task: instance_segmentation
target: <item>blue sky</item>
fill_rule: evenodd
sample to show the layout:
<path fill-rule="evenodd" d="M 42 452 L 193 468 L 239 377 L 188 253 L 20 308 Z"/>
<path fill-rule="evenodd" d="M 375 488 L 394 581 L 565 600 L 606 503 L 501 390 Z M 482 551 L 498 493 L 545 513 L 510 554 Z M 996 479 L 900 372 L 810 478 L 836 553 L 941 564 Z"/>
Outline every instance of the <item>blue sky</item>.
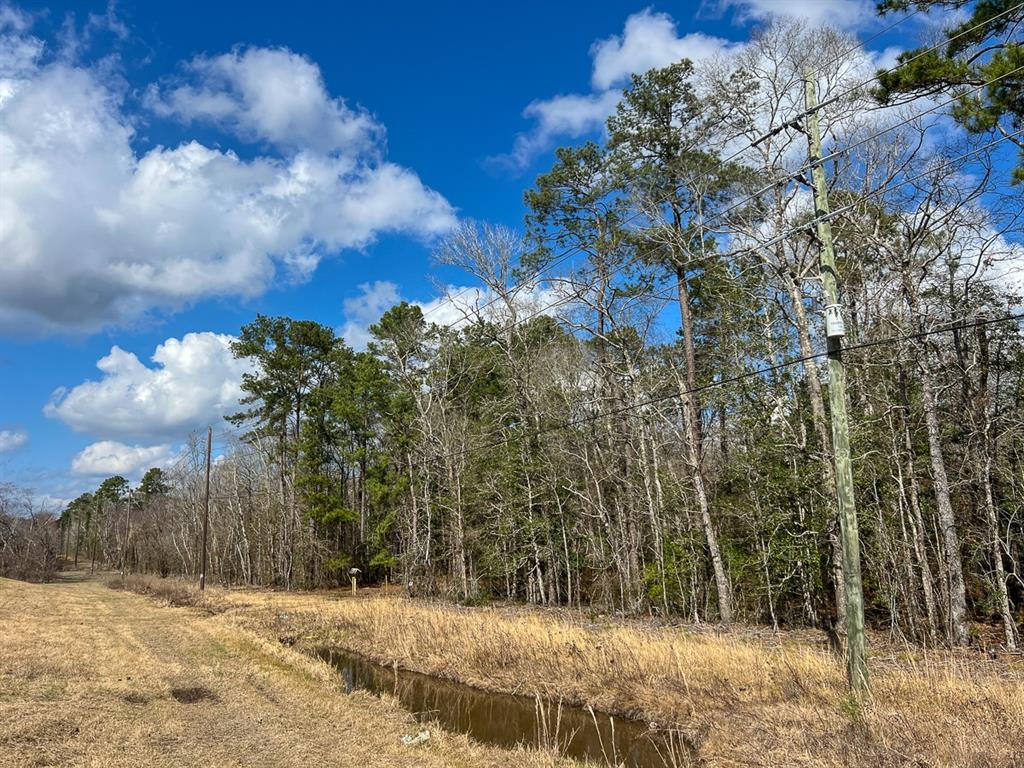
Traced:
<path fill-rule="evenodd" d="M 260 313 L 309 318 L 346 330 L 355 338 L 396 297 L 430 303 L 438 293 L 429 278 L 461 286 L 459 275 L 439 273 L 430 260 L 431 243 L 459 218 L 521 224 L 523 189 L 550 163 L 552 146 L 593 136 L 628 74 L 687 55 L 703 56 L 744 41 L 769 12 L 796 15 L 867 37 L 880 26 L 863 0 L 707 0 L 646 6 L 638 2 L 478 4 L 449 2 L 380 4 L 274 3 L 63 3 L 0 5 L 0 109 L 4 110 L 0 165 L 0 395 L 0 479 L 24 484 L 53 499 L 67 499 L 114 471 L 136 478 L 147 465 L 169 460 L 189 431 L 217 421 L 230 405 L 240 369 L 227 358 L 225 337 Z M 876 53 L 906 42 L 909 27 L 871 42 Z"/>

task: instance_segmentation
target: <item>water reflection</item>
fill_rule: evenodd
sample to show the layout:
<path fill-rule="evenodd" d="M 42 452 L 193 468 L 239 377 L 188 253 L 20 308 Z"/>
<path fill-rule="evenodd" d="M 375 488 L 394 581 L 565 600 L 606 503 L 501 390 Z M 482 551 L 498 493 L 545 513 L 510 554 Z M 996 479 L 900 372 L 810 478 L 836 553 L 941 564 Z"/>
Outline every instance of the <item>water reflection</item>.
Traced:
<path fill-rule="evenodd" d="M 347 692 L 360 689 L 393 695 L 421 721 L 436 721 L 447 730 L 467 734 L 479 742 L 509 748 L 522 744 L 546 747 L 555 746 L 565 755 L 602 764 L 638 768 L 673 764 L 668 756 L 673 746 L 664 734 L 650 730 L 646 724 L 581 709 L 514 695 L 495 693 L 421 674 L 379 665 L 357 656 L 324 649 L 317 654 L 340 671 Z"/>

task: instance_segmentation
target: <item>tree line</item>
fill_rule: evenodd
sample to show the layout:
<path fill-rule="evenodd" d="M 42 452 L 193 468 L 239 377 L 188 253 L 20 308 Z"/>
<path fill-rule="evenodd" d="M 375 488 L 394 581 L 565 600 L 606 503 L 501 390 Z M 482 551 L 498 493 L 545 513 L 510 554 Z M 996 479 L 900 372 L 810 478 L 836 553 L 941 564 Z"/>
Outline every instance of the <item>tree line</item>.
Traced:
<path fill-rule="evenodd" d="M 209 579 L 298 589 L 340 584 L 353 566 L 369 581 L 396 580 L 417 592 L 472 602 L 492 598 L 717 620 L 812 626 L 841 633 L 844 605 L 824 350 L 819 253 L 802 114 L 805 77 L 813 72 L 824 106 L 827 173 L 846 335 L 851 438 L 868 622 L 921 644 L 967 644 L 975 621 L 997 626 L 1001 643 L 1016 648 L 1024 593 L 1024 339 L 1019 318 L 1021 197 L 1002 142 L 1019 129 L 1020 74 L 1004 63 L 956 80 L 942 58 L 904 55 L 901 67 L 871 83 L 854 39 L 775 20 L 730 60 L 674 63 L 633 77 L 599 141 L 563 148 L 525 194 L 526 216 L 522 229 L 466 221 L 437 244 L 437 263 L 463 270 L 481 290 L 448 303 L 460 319 L 440 324 L 416 304 L 400 302 L 372 325 L 366 350 L 354 350 L 333 328 L 309 320 L 261 316 L 241 329 L 232 351 L 252 363 L 241 410 L 218 429 L 219 454 L 212 468 Z M 59 521 L 66 556 L 165 574 L 197 575 L 204 499 L 202 445 L 194 438 L 176 466 L 150 470 L 137 490 L 117 476 L 69 505 Z M 947 130 L 924 111 L 948 95 L 966 131 Z M 941 51 L 951 61 L 992 43 L 1003 15 L 961 47 Z M 933 101 L 893 102 L 926 91 Z"/>

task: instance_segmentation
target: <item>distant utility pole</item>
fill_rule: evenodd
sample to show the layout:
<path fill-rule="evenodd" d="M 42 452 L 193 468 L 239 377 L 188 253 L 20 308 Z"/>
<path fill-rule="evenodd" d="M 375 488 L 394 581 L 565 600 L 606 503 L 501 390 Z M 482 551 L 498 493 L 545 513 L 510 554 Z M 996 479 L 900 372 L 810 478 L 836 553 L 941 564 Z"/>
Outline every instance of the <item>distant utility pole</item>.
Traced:
<path fill-rule="evenodd" d="M 822 160 L 821 136 L 814 73 L 809 71 L 806 75 L 806 107 L 809 119 L 807 128 L 814 193 L 817 235 L 821 243 L 820 264 L 821 279 L 824 291 L 829 380 L 829 392 L 837 495 L 841 529 L 846 613 L 848 679 L 851 690 L 858 695 L 868 686 L 864 628 L 863 590 L 860 561 L 860 549 L 850 452 L 849 428 L 846 400 L 846 379 L 841 353 L 845 332 L 838 292 L 834 247 L 830 223 L 826 218 L 830 212 L 827 185 Z"/>
<path fill-rule="evenodd" d="M 205 507 L 203 525 L 202 547 L 200 581 L 200 590 L 205 591 L 207 559 L 207 546 L 209 515 L 210 497 L 210 479 L 211 463 L 212 441 L 212 425 L 208 429 L 208 436 L 206 448 L 205 483 Z"/>
<path fill-rule="evenodd" d="M 126 517 L 126 527 L 124 547 L 121 566 L 121 575 L 123 580 L 126 574 L 128 558 L 129 554 L 131 525 L 131 517 L 133 494 L 132 490 L 129 486 L 128 495 Z"/>

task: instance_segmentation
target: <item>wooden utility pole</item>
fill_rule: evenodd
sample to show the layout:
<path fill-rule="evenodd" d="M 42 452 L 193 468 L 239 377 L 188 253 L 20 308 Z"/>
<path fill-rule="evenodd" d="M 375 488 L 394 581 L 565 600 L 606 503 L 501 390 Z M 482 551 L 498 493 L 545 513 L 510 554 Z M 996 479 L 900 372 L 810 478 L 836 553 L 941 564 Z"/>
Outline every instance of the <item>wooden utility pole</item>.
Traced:
<path fill-rule="evenodd" d="M 200 581 L 200 590 L 205 591 L 207 559 L 207 546 L 209 515 L 210 495 L 210 483 L 212 440 L 212 426 L 208 428 L 208 436 L 206 450 L 205 481 L 205 509 L 204 513 L 202 547 Z"/>
<path fill-rule="evenodd" d="M 77 525 L 76 526 L 76 536 L 74 554 L 74 566 L 77 570 L 79 557 L 79 548 L 81 540 L 81 510 L 76 510 Z"/>
<path fill-rule="evenodd" d="M 126 528 L 125 539 L 122 557 L 121 570 L 122 580 L 125 576 L 127 571 L 127 563 L 129 554 L 131 526 L 131 519 L 133 492 L 129 486 L 128 495 L 126 517 Z"/>
<path fill-rule="evenodd" d="M 860 562 L 860 548 L 851 463 L 845 373 L 842 357 L 842 339 L 845 334 L 842 312 L 838 294 L 838 279 L 829 213 L 828 191 L 822 160 L 821 136 L 815 80 L 812 71 L 806 74 L 806 107 L 808 115 L 807 131 L 812 169 L 817 235 L 820 242 L 820 275 L 824 291 L 830 402 L 836 489 L 841 530 L 846 618 L 848 680 L 851 690 L 856 694 L 863 692 L 868 684 L 864 628 L 863 589 Z"/>

